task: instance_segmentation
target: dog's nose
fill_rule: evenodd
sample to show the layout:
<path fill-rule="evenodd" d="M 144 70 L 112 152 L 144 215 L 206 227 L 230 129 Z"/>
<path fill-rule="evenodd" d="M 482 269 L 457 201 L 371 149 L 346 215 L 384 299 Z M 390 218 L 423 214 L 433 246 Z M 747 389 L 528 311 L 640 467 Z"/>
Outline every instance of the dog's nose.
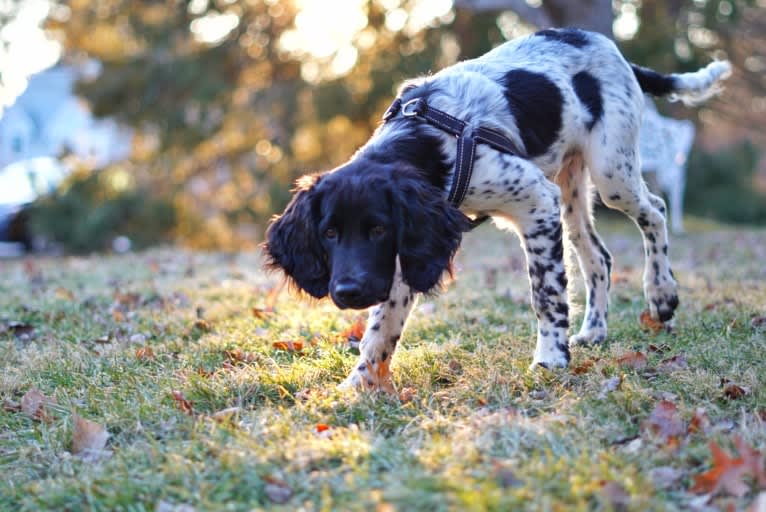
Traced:
<path fill-rule="evenodd" d="M 335 296 L 341 301 L 347 304 L 353 304 L 358 302 L 363 292 L 361 283 L 352 281 L 344 281 L 335 285 Z"/>

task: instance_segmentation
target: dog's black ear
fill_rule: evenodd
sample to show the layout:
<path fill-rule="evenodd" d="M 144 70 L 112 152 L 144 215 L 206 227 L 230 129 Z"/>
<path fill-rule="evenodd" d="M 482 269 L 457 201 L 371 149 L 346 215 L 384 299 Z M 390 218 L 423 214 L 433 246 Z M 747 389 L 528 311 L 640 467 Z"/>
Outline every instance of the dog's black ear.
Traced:
<path fill-rule="evenodd" d="M 470 229 L 470 219 L 445 200 L 440 190 L 416 175 L 409 173 L 397 173 L 392 191 L 393 200 L 397 213 L 398 234 L 398 252 L 404 281 L 416 291 L 426 293 L 439 284 L 444 271 L 451 271 L 451 261 L 461 242 L 462 233 Z"/>
<path fill-rule="evenodd" d="M 305 176 L 298 181 L 294 196 L 282 214 L 274 218 L 267 230 L 264 248 L 267 256 L 266 266 L 272 269 L 281 269 L 294 285 L 316 298 L 321 298 L 327 295 L 330 275 L 325 259 L 325 253 L 318 237 L 318 214 L 317 210 L 318 196 L 316 186 L 320 179 L 320 175 Z"/>

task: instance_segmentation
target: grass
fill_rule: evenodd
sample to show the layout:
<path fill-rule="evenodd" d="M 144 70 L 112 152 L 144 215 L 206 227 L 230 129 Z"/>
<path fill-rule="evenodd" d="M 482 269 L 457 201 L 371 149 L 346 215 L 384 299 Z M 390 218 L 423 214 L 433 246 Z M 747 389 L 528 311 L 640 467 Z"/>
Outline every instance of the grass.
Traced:
<path fill-rule="evenodd" d="M 340 394 L 334 389 L 354 364 L 356 355 L 337 335 L 354 321 L 358 313 L 339 311 L 328 302 L 306 303 L 285 292 L 279 295 L 273 314 L 257 319 L 251 308 L 264 306 L 277 277 L 263 275 L 258 254 L 204 254 L 165 249 L 130 255 L 3 262 L 0 271 L 0 330 L 12 320 L 31 325 L 32 333 L 0 332 L 0 397 L 7 406 L 0 413 L 0 510 L 190 510 L 243 510 L 277 508 L 288 510 L 677 510 L 698 506 L 744 509 L 754 500 L 755 489 L 742 497 L 714 496 L 707 500 L 691 492 L 693 477 L 711 467 L 710 439 L 731 451 L 735 434 L 760 451 L 766 451 L 766 371 L 763 367 L 766 327 L 752 324 L 753 317 L 766 314 L 766 232 L 690 223 L 691 234 L 674 240 L 671 253 L 683 300 L 672 332 L 646 333 L 637 322 L 644 305 L 640 286 L 641 252 L 637 229 L 611 217 L 599 225 L 616 259 L 615 281 L 611 289 L 610 336 L 605 346 L 573 349 L 573 370 L 530 371 L 535 318 L 530 308 L 522 254 L 515 237 L 486 226 L 467 236 L 458 260 L 458 276 L 447 292 L 421 299 L 394 360 L 395 384 L 412 398 Z M 670 445 L 641 426 L 662 399 L 674 402 L 684 423 L 703 407 L 711 423 L 704 431 L 682 435 Z M 89 460 L 71 454 L 72 412 L 106 426 L 111 455 Z M 49 421 L 34 421 L 11 407 L 32 387 L 55 399 Z M 649 365 L 638 369 L 618 365 L 616 358 L 631 351 L 645 352 Z M 739 399 L 725 398 L 720 380 L 730 379 L 750 391 Z M 681 475 L 675 482 L 656 481 L 651 470 L 671 466 Z M 306 344 L 301 353 L 273 349 L 274 341 L 301 340 Z M 689 366 L 669 371 L 660 361 L 682 353 Z M 210 415 L 227 407 L 239 407 L 231 422 L 215 422 Z M 194 415 L 184 414 L 172 396 L 176 390 L 193 403 Z M 620 377 L 617 390 L 603 392 L 604 380 Z M 155 357 L 136 357 L 136 350 L 150 346 Z"/>

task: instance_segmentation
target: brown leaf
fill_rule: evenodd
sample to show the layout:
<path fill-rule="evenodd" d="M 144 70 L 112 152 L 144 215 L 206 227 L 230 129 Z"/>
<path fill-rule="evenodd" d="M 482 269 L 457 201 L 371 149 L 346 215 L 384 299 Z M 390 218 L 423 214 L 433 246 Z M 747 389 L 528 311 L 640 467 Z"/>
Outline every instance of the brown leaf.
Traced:
<path fill-rule="evenodd" d="M 665 359 L 661 361 L 659 366 L 661 370 L 668 371 L 676 371 L 682 369 L 688 368 L 688 363 L 684 354 L 678 354 L 676 355 Z"/>
<path fill-rule="evenodd" d="M 264 490 L 268 498 L 273 502 L 279 504 L 283 504 L 288 502 L 292 496 L 293 492 L 289 485 L 285 482 L 276 478 L 267 476 L 262 478 L 266 483 Z"/>
<path fill-rule="evenodd" d="M 303 341 L 299 340 L 292 341 L 277 341 L 272 344 L 274 349 L 287 351 L 290 352 L 300 352 L 303 348 Z"/>
<path fill-rule="evenodd" d="M 766 326 L 766 316 L 753 316 L 751 320 L 751 325 L 753 328 L 757 328 L 762 326 Z"/>
<path fill-rule="evenodd" d="M 640 324 L 644 329 L 648 330 L 653 333 L 656 334 L 664 329 L 664 324 L 660 321 L 656 319 L 652 318 L 650 313 L 648 310 L 644 310 L 640 316 Z"/>
<path fill-rule="evenodd" d="M 417 389 L 412 387 L 404 387 L 399 394 L 399 398 L 402 403 L 407 403 L 411 401 L 417 397 Z"/>
<path fill-rule="evenodd" d="M 578 365 L 572 368 L 571 372 L 575 375 L 581 375 L 587 373 L 595 364 L 600 359 L 596 357 L 597 358 L 587 359 Z"/>
<path fill-rule="evenodd" d="M 152 348 L 148 346 L 144 346 L 146 347 L 141 347 L 135 350 L 135 357 L 140 361 L 144 361 L 154 359 L 155 355 Z"/>
<path fill-rule="evenodd" d="M 174 400 L 178 409 L 187 414 L 191 416 L 194 414 L 192 402 L 186 399 L 183 394 L 179 391 L 172 391 L 171 393 Z"/>
<path fill-rule="evenodd" d="M 342 341 L 352 341 L 357 342 L 362 340 L 365 330 L 366 322 L 364 316 L 359 316 L 353 323 L 350 327 L 341 332 L 340 337 Z"/>
<path fill-rule="evenodd" d="M 709 446 L 713 459 L 713 467 L 709 470 L 694 477 L 693 492 L 703 494 L 714 494 L 724 493 L 738 497 L 744 496 L 748 491 L 748 487 L 743 479 L 750 470 L 742 457 L 735 458 L 728 455 L 716 442 L 710 441 Z"/>
<path fill-rule="evenodd" d="M 642 424 L 642 430 L 648 431 L 654 435 L 659 437 L 672 446 L 677 444 L 679 436 L 682 436 L 686 431 L 684 424 L 678 415 L 678 410 L 676 405 L 672 402 L 664 400 L 658 403 L 648 417 Z"/>
<path fill-rule="evenodd" d="M 18 338 L 28 338 L 32 336 L 34 332 L 34 326 L 30 324 L 23 322 L 15 321 L 11 321 L 6 324 L 5 330 L 13 334 Z"/>
<path fill-rule="evenodd" d="M 206 320 L 201 318 L 197 318 L 193 324 L 193 328 L 203 332 L 210 332 L 212 329 L 211 323 Z"/>
<path fill-rule="evenodd" d="M 629 352 L 618 357 L 616 361 L 618 365 L 625 367 L 629 367 L 639 369 L 646 367 L 647 363 L 647 359 L 646 355 L 638 351 Z"/>
<path fill-rule="evenodd" d="M 95 453 L 100 452 L 105 448 L 109 434 L 105 427 L 95 422 L 83 418 L 76 414 L 72 414 L 73 422 L 72 447 L 71 452 L 76 455 L 91 455 Z"/>
<path fill-rule="evenodd" d="M 237 348 L 232 350 L 228 350 L 224 352 L 225 356 L 232 362 L 239 362 L 250 363 L 254 362 L 256 358 L 255 354 L 250 352 L 244 351 L 240 348 Z"/>
<path fill-rule="evenodd" d="M 253 316 L 258 319 L 263 320 L 271 316 L 274 312 L 272 308 L 266 307 L 263 308 L 259 307 L 253 307 L 251 310 Z"/>
<path fill-rule="evenodd" d="M 49 413 L 46 409 L 47 405 L 56 403 L 54 402 L 56 401 L 48 397 L 38 390 L 33 388 L 22 396 L 20 405 L 22 413 L 29 418 L 38 421 L 49 421 L 51 418 Z"/>
<path fill-rule="evenodd" d="M 690 435 L 691 434 L 699 432 L 703 433 L 707 431 L 710 425 L 710 421 L 708 417 L 704 408 L 697 408 L 689 424 L 687 431 Z"/>
<path fill-rule="evenodd" d="M 734 400 L 742 398 L 750 394 L 750 389 L 747 387 L 739 385 L 725 379 L 723 381 L 723 394 L 726 398 Z"/>

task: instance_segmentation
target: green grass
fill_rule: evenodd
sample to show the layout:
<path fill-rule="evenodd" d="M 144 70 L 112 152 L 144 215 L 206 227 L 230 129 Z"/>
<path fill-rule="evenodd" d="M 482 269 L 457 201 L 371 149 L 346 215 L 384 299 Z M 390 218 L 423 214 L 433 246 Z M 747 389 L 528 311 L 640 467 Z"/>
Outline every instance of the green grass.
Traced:
<path fill-rule="evenodd" d="M 652 335 L 640 329 L 637 318 L 645 306 L 640 286 L 641 250 L 637 229 L 611 216 L 601 227 L 621 278 L 611 287 L 610 337 L 603 347 L 573 349 L 573 367 L 598 357 L 588 372 L 528 370 L 533 350 L 535 318 L 529 306 L 523 255 L 514 236 L 486 226 L 466 236 L 458 262 L 457 280 L 442 294 L 422 298 L 394 359 L 395 384 L 415 391 L 413 400 L 341 393 L 334 389 L 355 363 L 356 355 L 336 337 L 357 315 L 336 310 L 329 302 L 309 303 L 282 292 L 273 315 L 259 320 L 250 310 L 263 304 L 277 277 L 263 275 L 258 254 L 203 254 L 165 248 L 135 255 L 3 262 L 0 268 L 0 325 L 19 320 L 35 327 L 31 337 L 0 332 L 0 398 L 8 405 L 34 387 L 56 400 L 49 422 L 36 422 L 13 410 L 0 410 L 0 510 L 172 510 L 183 503 L 201 510 L 302 509 L 309 510 L 584 510 L 621 508 L 603 485 L 613 481 L 625 490 L 629 510 L 681 510 L 698 497 L 690 492 L 694 476 L 710 468 L 709 439 L 731 451 L 734 434 L 766 452 L 766 366 L 766 327 L 751 326 L 753 316 L 766 314 L 766 232 L 690 223 L 692 233 L 672 241 L 671 255 L 681 287 L 681 306 L 672 332 Z M 673 400 L 685 422 L 702 406 L 712 422 L 707 432 L 685 435 L 674 449 L 644 431 L 640 426 L 661 399 Z M 107 427 L 112 455 L 94 462 L 71 455 L 72 411 Z M 648 367 L 637 370 L 618 366 L 614 359 L 633 349 L 648 354 Z M 665 465 L 681 470 L 682 478 L 665 489 L 651 479 L 651 470 Z M 757 491 L 740 498 L 714 496 L 708 505 L 745 509 Z M 721 378 L 749 387 L 750 393 L 736 401 L 723 397 Z M 300 355 L 273 349 L 273 341 L 301 339 L 307 344 Z M 689 368 L 663 372 L 659 361 L 677 354 L 685 355 Z M 217 423 L 209 415 L 234 405 L 241 408 L 232 423 Z M 193 403 L 195 416 L 184 415 L 171 396 L 177 390 Z M 136 293 L 139 300 L 116 313 L 115 294 Z M 618 389 L 602 396 L 602 381 L 616 375 L 623 379 Z M 237 348 L 249 354 L 250 362 L 228 362 L 226 352 Z M 275 505 L 274 483 L 291 492 L 288 502 Z M 137 359 L 136 348 L 150 345 L 156 357 Z M 199 315 L 211 329 L 194 327 Z M 579 326 L 581 308 L 575 308 L 575 326 Z M 320 423 L 331 428 L 318 434 Z"/>

